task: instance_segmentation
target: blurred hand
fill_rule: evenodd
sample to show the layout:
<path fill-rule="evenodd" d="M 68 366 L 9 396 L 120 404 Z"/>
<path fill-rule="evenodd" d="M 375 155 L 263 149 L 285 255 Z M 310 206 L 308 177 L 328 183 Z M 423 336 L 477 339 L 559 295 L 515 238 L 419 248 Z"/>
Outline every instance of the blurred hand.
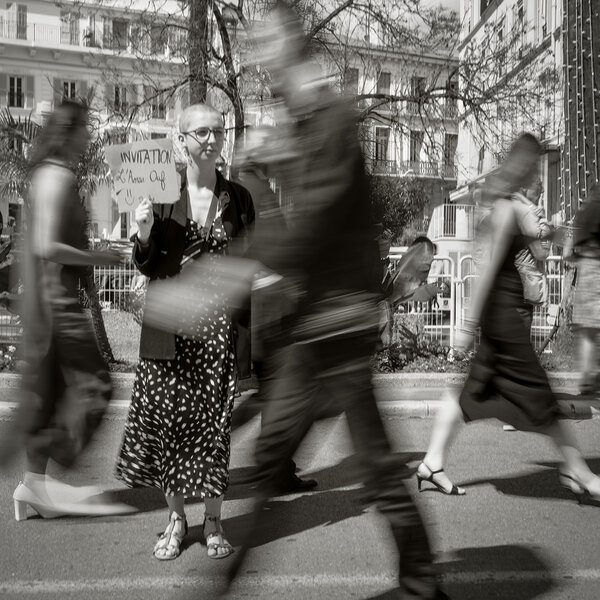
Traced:
<path fill-rule="evenodd" d="M 149 199 L 145 198 L 137 207 L 135 213 L 135 220 L 138 226 L 138 238 L 142 243 L 146 243 L 149 239 L 154 221 L 154 217 L 152 204 Z"/>
<path fill-rule="evenodd" d="M 454 347 L 455 349 L 465 351 L 472 350 L 474 343 L 474 336 L 473 332 L 467 330 L 459 329 L 455 333 Z"/>
<path fill-rule="evenodd" d="M 94 260 L 94 264 L 101 266 L 111 266 L 120 264 L 122 261 L 122 257 L 120 253 L 114 250 L 110 250 L 106 251 L 101 251 L 95 252 Z"/>

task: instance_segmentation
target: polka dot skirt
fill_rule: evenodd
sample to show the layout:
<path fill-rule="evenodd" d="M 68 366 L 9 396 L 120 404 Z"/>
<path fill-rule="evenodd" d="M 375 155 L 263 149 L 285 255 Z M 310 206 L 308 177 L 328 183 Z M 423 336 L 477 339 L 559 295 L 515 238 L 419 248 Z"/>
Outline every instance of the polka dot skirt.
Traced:
<path fill-rule="evenodd" d="M 176 335 L 176 354 L 173 360 L 140 359 L 135 376 L 132 399 L 116 469 L 116 477 L 131 487 L 158 487 L 167 495 L 182 494 L 186 496 L 217 497 L 223 494 L 228 486 L 229 474 L 231 414 L 236 390 L 236 361 L 231 320 L 221 309 L 210 321 L 200 324 L 199 331 L 203 333 L 193 338 Z M 221 221 L 216 220 L 207 240 L 210 253 L 223 253 L 227 245 L 227 239 Z M 188 221 L 186 240 L 188 247 L 206 233 L 195 222 Z"/>

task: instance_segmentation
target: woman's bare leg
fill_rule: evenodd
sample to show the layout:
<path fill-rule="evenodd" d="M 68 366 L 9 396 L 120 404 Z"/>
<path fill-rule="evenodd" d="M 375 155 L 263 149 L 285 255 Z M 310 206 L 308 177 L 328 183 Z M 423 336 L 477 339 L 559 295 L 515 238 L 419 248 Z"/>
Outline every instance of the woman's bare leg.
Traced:
<path fill-rule="evenodd" d="M 568 475 L 572 476 L 576 481 L 581 483 L 593 496 L 600 497 L 600 478 L 591 471 L 579 449 L 574 438 L 563 423 L 556 421 L 544 431 L 552 440 L 556 445 L 563 457 L 565 465 L 564 472 Z"/>
<path fill-rule="evenodd" d="M 459 426 L 462 421 L 462 412 L 458 402 L 458 392 L 446 390 L 443 398 L 444 402 L 436 416 L 427 452 L 419 469 L 419 474 L 427 476 L 427 471 L 437 471 L 444 468 L 449 445 L 456 434 Z M 445 474 L 443 472 L 435 474 L 435 481 L 448 491 L 452 488 L 452 483 Z M 459 493 L 464 493 L 464 490 L 459 488 Z"/>

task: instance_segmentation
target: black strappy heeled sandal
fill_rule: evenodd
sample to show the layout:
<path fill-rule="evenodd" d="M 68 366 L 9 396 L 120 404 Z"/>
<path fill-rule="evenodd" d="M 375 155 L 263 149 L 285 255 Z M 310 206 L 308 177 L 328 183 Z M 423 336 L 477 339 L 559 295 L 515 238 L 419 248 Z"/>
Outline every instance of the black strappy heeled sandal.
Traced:
<path fill-rule="evenodd" d="M 590 492 L 576 477 L 561 471 L 559 474 L 559 478 L 560 484 L 574 495 L 579 505 L 583 505 L 585 504 L 595 506 L 600 506 L 600 497 Z"/>
<path fill-rule="evenodd" d="M 441 492 L 446 495 L 465 495 L 465 490 L 453 484 L 450 490 L 448 490 L 439 483 L 435 481 L 434 475 L 445 472 L 441 469 L 435 471 L 431 470 L 423 461 L 419 466 L 416 474 L 419 492 L 422 492 L 422 482 L 425 481 L 429 482 L 437 488 Z M 423 468 L 428 470 L 429 474 L 425 476 L 425 475 L 419 472 Z"/>

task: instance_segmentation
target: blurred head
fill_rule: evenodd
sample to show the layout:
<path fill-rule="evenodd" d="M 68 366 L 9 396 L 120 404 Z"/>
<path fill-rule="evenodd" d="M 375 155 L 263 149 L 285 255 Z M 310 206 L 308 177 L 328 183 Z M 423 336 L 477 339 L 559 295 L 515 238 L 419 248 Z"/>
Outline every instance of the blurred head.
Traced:
<path fill-rule="evenodd" d="M 81 103 L 71 100 L 65 100 L 57 106 L 48 119 L 37 140 L 29 159 L 32 166 L 36 166 L 43 161 L 49 158 L 71 163 L 77 160 L 85 151 L 90 139 L 90 134 L 88 130 L 88 108 Z"/>
<path fill-rule="evenodd" d="M 188 157 L 197 164 L 208 162 L 215 166 L 223 148 L 225 134 L 223 117 L 216 109 L 206 104 L 196 104 L 185 109 L 180 116 L 179 125 L 179 138 Z"/>
<path fill-rule="evenodd" d="M 300 111 L 308 102 L 311 95 L 310 84 L 321 78 L 318 66 L 309 62 L 309 49 L 306 37 L 301 23 L 295 11 L 285 2 L 278 0 L 270 14 L 270 19 L 257 34 L 256 39 L 259 50 L 258 62 L 267 68 L 271 76 L 271 88 L 274 96 L 283 96 L 291 112 Z"/>
<path fill-rule="evenodd" d="M 248 127 L 243 136 L 239 141 L 235 152 L 233 164 L 236 170 L 260 169 L 266 175 L 271 176 L 276 174 L 277 167 L 288 161 L 298 157 L 293 148 L 293 140 L 283 132 L 283 128 L 266 126 Z"/>
<path fill-rule="evenodd" d="M 522 133 L 515 141 L 511 147 L 505 160 L 499 175 L 502 181 L 502 187 L 511 192 L 524 188 L 528 189 L 537 177 L 539 168 L 539 160 L 543 150 L 542 146 L 537 138 L 533 135 L 529 133 Z"/>

